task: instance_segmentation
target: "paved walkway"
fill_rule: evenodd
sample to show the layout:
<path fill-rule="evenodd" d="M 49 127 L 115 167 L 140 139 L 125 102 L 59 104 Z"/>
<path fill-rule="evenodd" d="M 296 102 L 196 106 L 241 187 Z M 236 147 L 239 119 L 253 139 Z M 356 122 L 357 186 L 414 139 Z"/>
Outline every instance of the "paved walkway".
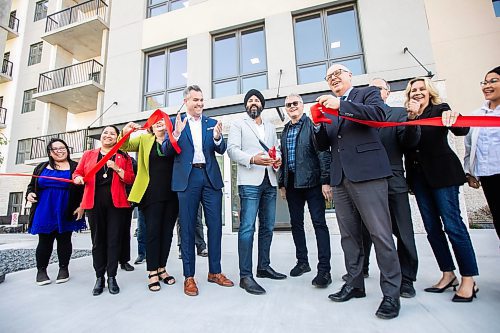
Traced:
<path fill-rule="evenodd" d="M 366 281 L 367 297 L 343 303 L 332 303 L 326 296 L 342 287 L 341 275 L 345 273 L 339 235 L 332 235 L 332 273 L 334 281 L 328 289 L 317 289 L 311 286 L 314 271 L 297 278 L 288 278 L 284 281 L 258 280 L 268 292 L 263 296 L 252 296 L 238 287 L 225 288 L 206 282 L 207 264 L 205 258 L 197 257 L 197 278 L 200 294 L 197 298 L 183 295 L 181 261 L 177 259 L 177 251 L 174 246 L 168 265 L 168 272 L 179 279 L 174 286 L 163 285 L 159 293 L 148 292 L 144 263 L 131 272 L 119 271 L 117 279 L 121 289 L 120 295 L 110 295 L 106 290 L 100 297 L 92 297 L 91 290 L 95 281 L 90 257 L 73 260 L 70 265 L 71 280 L 66 284 L 52 284 L 40 287 L 35 284 L 35 269 L 8 274 L 4 283 L 0 284 L 0 332 L 73 332 L 278 332 L 427 332 L 498 332 L 500 328 L 500 255 L 498 238 L 493 230 L 472 230 L 472 237 L 479 263 L 481 276 L 476 279 L 481 292 L 472 304 L 456 304 L 449 301 L 454 293 L 432 294 L 423 292 L 424 288 L 434 283 L 440 276 L 425 235 L 416 235 L 420 261 L 420 268 L 416 284 L 417 296 L 412 299 L 402 299 L 402 311 L 397 319 L 387 321 L 376 318 L 374 314 L 381 300 L 377 269 L 373 254 L 370 276 Z M 288 273 L 295 262 L 291 233 L 276 233 L 272 245 L 272 266 L 278 271 Z M 233 281 L 238 281 L 237 235 L 223 235 L 223 270 Z M 0 249 L 15 248 L 32 248 L 36 246 L 36 237 L 27 235 L 0 235 Z M 89 234 L 76 234 L 73 241 L 75 249 L 90 248 Z M 316 264 L 316 254 L 313 234 L 307 234 L 311 266 Z M 54 280 L 57 273 L 57 265 L 49 265 L 49 274 Z"/>

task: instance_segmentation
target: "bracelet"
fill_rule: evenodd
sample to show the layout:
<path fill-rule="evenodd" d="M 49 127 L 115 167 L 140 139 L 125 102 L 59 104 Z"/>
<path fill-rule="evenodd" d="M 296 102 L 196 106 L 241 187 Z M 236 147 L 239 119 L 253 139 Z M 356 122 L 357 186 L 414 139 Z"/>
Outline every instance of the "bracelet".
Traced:
<path fill-rule="evenodd" d="M 115 170 L 118 174 L 119 173 L 124 170 L 120 168 L 119 168 Z"/>
<path fill-rule="evenodd" d="M 256 157 L 252 156 L 250 162 L 250 164 L 255 164 L 255 158 Z"/>

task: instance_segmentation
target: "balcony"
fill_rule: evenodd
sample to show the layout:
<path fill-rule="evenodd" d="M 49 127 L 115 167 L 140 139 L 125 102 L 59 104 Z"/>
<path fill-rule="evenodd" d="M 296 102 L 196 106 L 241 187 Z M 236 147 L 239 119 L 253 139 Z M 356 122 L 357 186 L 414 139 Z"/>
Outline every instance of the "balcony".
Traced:
<path fill-rule="evenodd" d="M 3 59 L 3 61 L 0 73 L 0 83 L 2 83 L 12 81 L 12 73 L 13 63 L 6 59 Z"/>
<path fill-rule="evenodd" d="M 13 15 L 11 15 L 9 19 L 8 28 L 6 29 L 8 33 L 7 38 L 9 40 L 18 37 L 19 21 L 20 20 Z"/>
<path fill-rule="evenodd" d="M 85 62 L 80 63 L 40 74 L 39 80 L 38 91 L 33 97 L 42 102 L 55 104 L 67 109 L 72 113 L 79 113 L 89 111 L 96 110 L 98 93 L 104 91 L 104 87 L 102 84 L 102 77 L 103 65 L 93 59 Z"/>
<path fill-rule="evenodd" d="M 7 109 L 2 107 L 0 107 L 0 129 L 2 129 L 6 127 L 6 119 Z"/>
<path fill-rule="evenodd" d="M 47 16 L 46 23 L 45 34 L 40 37 L 52 45 L 58 45 L 73 54 L 74 58 L 81 61 L 99 56 L 101 52 L 103 30 L 110 29 L 106 21 L 108 6 L 103 0 L 90 0 Z"/>
<path fill-rule="evenodd" d="M 99 141 L 89 136 L 89 132 L 88 128 L 83 130 L 79 130 L 61 133 L 59 133 L 43 136 L 32 138 L 31 151 L 29 160 L 25 160 L 25 164 L 31 165 L 35 165 L 47 159 L 47 153 L 46 149 L 47 145 L 52 138 L 58 138 L 65 141 L 70 149 L 71 158 L 74 160 L 78 160 L 82 155 L 85 150 L 93 149 L 97 147 L 95 143 Z"/>

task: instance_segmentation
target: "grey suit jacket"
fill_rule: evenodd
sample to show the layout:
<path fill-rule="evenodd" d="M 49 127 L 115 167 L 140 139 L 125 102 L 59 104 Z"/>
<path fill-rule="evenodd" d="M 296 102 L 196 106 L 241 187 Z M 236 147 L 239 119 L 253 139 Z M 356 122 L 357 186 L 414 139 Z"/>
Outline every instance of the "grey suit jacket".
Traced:
<path fill-rule="evenodd" d="M 264 150 L 258 139 L 258 130 L 254 120 L 250 118 L 246 113 L 242 118 L 231 124 L 228 139 L 228 147 L 227 151 L 231 160 L 238 163 L 237 182 L 238 185 L 252 185 L 257 186 L 261 184 L 264 178 L 266 167 L 253 164 L 250 164 L 251 157 Z M 275 126 L 271 122 L 263 121 L 265 130 L 265 137 L 263 141 L 268 148 L 276 145 L 277 151 L 277 156 L 280 156 L 279 143 L 276 132 Z M 271 167 L 267 167 L 270 181 L 272 186 L 277 186 L 276 171 Z"/>

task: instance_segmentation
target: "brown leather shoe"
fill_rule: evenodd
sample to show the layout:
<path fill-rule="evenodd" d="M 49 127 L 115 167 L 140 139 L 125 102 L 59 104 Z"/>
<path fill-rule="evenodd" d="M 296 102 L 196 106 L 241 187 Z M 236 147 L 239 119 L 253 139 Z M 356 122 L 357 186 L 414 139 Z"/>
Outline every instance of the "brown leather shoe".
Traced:
<path fill-rule="evenodd" d="M 216 283 L 221 286 L 228 287 L 233 287 L 234 285 L 235 284 L 224 275 L 225 274 L 219 273 L 215 274 L 211 273 L 208 273 L 208 282 Z"/>
<path fill-rule="evenodd" d="M 184 293 L 189 296 L 197 296 L 198 294 L 198 289 L 195 281 L 193 277 L 187 277 L 184 282 Z"/>

